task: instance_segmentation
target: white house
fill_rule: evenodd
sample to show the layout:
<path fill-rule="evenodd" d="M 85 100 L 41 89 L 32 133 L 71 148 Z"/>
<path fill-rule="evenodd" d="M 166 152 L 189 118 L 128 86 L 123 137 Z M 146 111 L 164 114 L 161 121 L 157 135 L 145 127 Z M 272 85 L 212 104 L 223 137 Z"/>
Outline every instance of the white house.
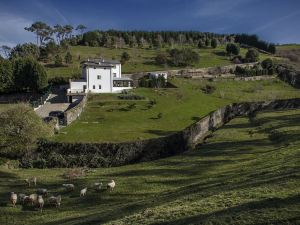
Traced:
<path fill-rule="evenodd" d="M 115 93 L 120 92 L 125 89 L 132 89 L 133 85 L 132 79 L 126 77 L 122 77 L 121 72 L 121 63 L 115 60 L 93 59 L 89 59 L 86 61 L 82 62 L 82 78 L 78 80 L 70 80 L 70 87 L 67 91 L 69 96 L 78 94 L 81 95 L 87 93 Z"/>

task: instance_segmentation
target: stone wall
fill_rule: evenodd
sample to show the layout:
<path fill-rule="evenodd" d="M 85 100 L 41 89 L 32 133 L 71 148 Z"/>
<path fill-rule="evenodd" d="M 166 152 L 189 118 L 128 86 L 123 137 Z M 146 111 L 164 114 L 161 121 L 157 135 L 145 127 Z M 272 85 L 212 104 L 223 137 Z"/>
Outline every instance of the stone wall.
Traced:
<path fill-rule="evenodd" d="M 300 88 L 300 71 L 294 70 L 296 69 L 291 68 L 286 65 L 281 64 L 277 66 L 277 69 L 278 77 L 282 80 L 288 83 L 294 87 L 299 88 Z"/>
<path fill-rule="evenodd" d="M 77 105 L 72 108 L 71 108 L 64 112 L 64 125 L 68 125 L 74 121 L 79 117 L 83 110 L 86 104 L 87 100 L 87 95 L 84 95 L 82 99 Z"/>
<path fill-rule="evenodd" d="M 238 116 L 246 115 L 256 111 L 267 111 L 293 109 L 300 108 L 300 98 L 296 99 L 279 100 L 264 102 L 251 102 L 232 104 L 225 106 L 210 113 L 195 123 L 189 126 L 183 130 L 167 136 L 159 138 L 121 143 L 65 143 L 44 141 L 39 143 L 36 159 L 46 162 L 45 167 L 68 167 L 79 166 L 100 167 L 119 166 L 139 162 L 152 160 L 177 154 L 192 148 L 196 144 L 200 142 L 208 136 L 212 132 L 232 119 Z"/>

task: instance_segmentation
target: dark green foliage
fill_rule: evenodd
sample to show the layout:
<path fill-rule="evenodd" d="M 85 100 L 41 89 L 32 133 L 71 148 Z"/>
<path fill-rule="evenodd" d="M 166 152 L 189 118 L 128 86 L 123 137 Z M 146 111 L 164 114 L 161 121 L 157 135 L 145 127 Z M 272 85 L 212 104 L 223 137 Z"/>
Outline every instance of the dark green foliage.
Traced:
<path fill-rule="evenodd" d="M 40 51 L 38 46 L 32 43 L 26 43 L 24 44 L 19 44 L 11 50 L 10 58 L 14 58 L 21 57 L 25 58 L 26 57 L 31 57 L 35 59 L 38 59 L 40 55 Z"/>
<path fill-rule="evenodd" d="M 123 52 L 121 56 L 121 63 L 124 64 L 128 61 L 130 60 L 130 56 L 127 52 Z"/>
<path fill-rule="evenodd" d="M 95 31 L 90 31 L 85 33 L 84 32 L 82 42 L 86 44 L 84 45 L 95 46 L 99 46 L 100 42 L 100 37 L 99 32 Z M 105 41 L 106 43 L 106 40 Z"/>
<path fill-rule="evenodd" d="M 62 58 L 60 55 L 56 55 L 54 61 L 54 65 L 57 67 L 59 67 L 63 65 Z"/>
<path fill-rule="evenodd" d="M 199 54 L 191 49 L 187 48 L 183 49 L 172 49 L 170 52 L 170 62 L 175 66 L 188 66 L 199 62 L 200 58 Z"/>
<path fill-rule="evenodd" d="M 160 52 L 160 54 L 159 52 L 155 58 L 155 62 L 159 65 L 162 65 L 167 64 L 168 60 L 168 55 L 164 52 Z"/>
<path fill-rule="evenodd" d="M 218 43 L 217 39 L 213 38 L 215 39 L 212 39 L 211 43 L 211 47 L 214 48 L 216 48 L 218 44 Z"/>
<path fill-rule="evenodd" d="M 267 68 L 261 65 L 261 63 L 259 63 L 253 66 L 254 67 L 248 66 L 245 67 L 237 66 L 234 73 L 239 76 L 247 77 L 252 76 L 270 75 L 273 75 L 274 73 L 274 67 L 272 66 Z"/>
<path fill-rule="evenodd" d="M 206 39 L 205 41 L 205 45 L 206 47 L 210 46 L 211 41 L 209 40 L 211 39 Z"/>
<path fill-rule="evenodd" d="M 14 83 L 13 70 L 13 66 L 11 62 L 12 61 L 6 60 L 0 60 L 0 94 L 1 92 L 3 93 L 8 92 L 13 90 Z"/>
<path fill-rule="evenodd" d="M 238 55 L 240 51 L 240 49 L 239 45 L 232 43 L 228 43 L 226 47 L 226 53 L 229 55 Z"/>
<path fill-rule="evenodd" d="M 36 61 L 36 60 L 28 58 L 22 59 L 24 58 L 18 58 L 13 61 L 14 75 L 15 86 L 16 90 L 24 90 L 28 89 L 35 92 L 43 90 L 44 88 L 48 86 L 47 75 L 47 74 L 43 66 Z"/>
<path fill-rule="evenodd" d="M 264 69 L 269 69 L 274 67 L 274 64 L 272 59 L 268 58 L 264 60 L 261 62 L 261 64 Z"/>
<path fill-rule="evenodd" d="M 273 43 L 269 43 L 261 40 L 260 41 L 257 35 L 239 34 L 238 33 L 235 37 L 235 42 L 257 48 L 274 54 L 276 52 L 276 48 L 274 44 Z"/>
<path fill-rule="evenodd" d="M 256 49 L 252 48 L 248 50 L 245 57 L 246 62 L 255 62 L 259 61 L 259 53 Z"/>
<path fill-rule="evenodd" d="M 203 48 L 205 45 L 206 44 L 202 41 L 204 40 L 200 40 L 198 43 L 198 48 Z"/>
<path fill-rule="evenodd" d="M 72 56 L 70 52 L 67 52 L 66 56 L 65 54 L 65 60 L 66 64 L 71 64 L 72 62 Z"/>
<path fill-rule="evenodd" d="M 212 94 L 216 89 L 214 86 L 210 85 L 205 85 L 205 86 L 201 88 L 202 92 L 206 94 Z"/>
<path fill-rule="evenodd" d="M 141 100 L 145 99 L 145 97 L 137 95 L 133 95 L 130 94 L 126 95 L 119 95 L 118 97 L 119 99 L 128 100 Z"/>
<path fill-rule="evenodd" d="M 139 80 L 139 85 L 140 87 L 155 88 L 161 88 L 166 87 L 166 81 L 164 77 L 162 76 L 158 76 L 157 78 L 153 77 L 150 78 L 146 76 L 147 77 L 144 77 L 140 79 Z"/>

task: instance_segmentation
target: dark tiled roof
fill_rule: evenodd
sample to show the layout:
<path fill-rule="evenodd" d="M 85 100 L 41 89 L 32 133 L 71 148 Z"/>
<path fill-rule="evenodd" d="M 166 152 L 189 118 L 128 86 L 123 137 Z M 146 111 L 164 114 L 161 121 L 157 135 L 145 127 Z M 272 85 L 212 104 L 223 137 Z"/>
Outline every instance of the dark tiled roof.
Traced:
<path fill-rule="evenodd" d="M 116 60 L 110 60 L 102 59 L 98 58 L 100 59 L 89 59 L 85 61 L 84 61 L 80 63 L 87 66 L 102 67 L 113 67 L 117 64 L 120 64 L 120 62 Z"/>

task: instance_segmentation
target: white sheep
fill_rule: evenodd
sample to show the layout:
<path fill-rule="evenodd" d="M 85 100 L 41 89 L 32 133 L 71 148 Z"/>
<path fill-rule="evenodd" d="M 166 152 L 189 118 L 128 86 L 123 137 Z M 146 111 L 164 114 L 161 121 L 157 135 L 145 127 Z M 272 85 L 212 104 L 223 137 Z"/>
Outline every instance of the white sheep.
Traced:
<path fill-rule="evenodd" d="M 57 195 L 59 196 L 54 197 L 56 196 L 51 196 L 49 199 L 49 204 L 54 205 L 57 207 L 59 207 L 61 204 L 61 195 Z"/>
<path fill-rule="evenodd" d="M 39 207 L 42 212 L 44 205 L 44 200 L 42 196 L 43 195 L 39 195 L 37 201 Z"/>
<path fill-rule="evenodd" d="M 18 195 L 13 192 L 11 192 L 10 198 L 10 202 L 14 205 L 12 206 L 15 207 L 17 202 L 18 197 L 16 196 Z"/>
<path fill-rule="evenodd" d="M 114 187 L 115 189 L 116 184 L 114 180 L 110 180 L 112 181 L 107 184 L 107 189 L 110 189 L 108 190 L 113 191 Z"/>
<path fill-rule="evenodd" d="M 29 187 L 31 183 L 34 183 L 34 186 L 36 186 L 37 182 L 37 178 L 36 177 L 33 177 L 25 179 L 25 181 L 28 185 Z"/>
<path fill-rule="evenodd" d="M 29 194 L 29 199 L 27 201 L 31 203 L 33 206 L 35 203 L 35 206 L 38 202 L 38 195 L 36 194 L 31 194 L 30 196 Z"/>
<path fill-rule="evenodd" d="M 87 187 L 86 187 L 80 191 L 80 197 L 85 196 L 87 191 Z"/>
<path fill-rule="evenodd" d="M 67 191 L 73 191 L 75 189 L 75 185 L 73 184 L 62 184 L 62 186 L 66 188 Z"/>

